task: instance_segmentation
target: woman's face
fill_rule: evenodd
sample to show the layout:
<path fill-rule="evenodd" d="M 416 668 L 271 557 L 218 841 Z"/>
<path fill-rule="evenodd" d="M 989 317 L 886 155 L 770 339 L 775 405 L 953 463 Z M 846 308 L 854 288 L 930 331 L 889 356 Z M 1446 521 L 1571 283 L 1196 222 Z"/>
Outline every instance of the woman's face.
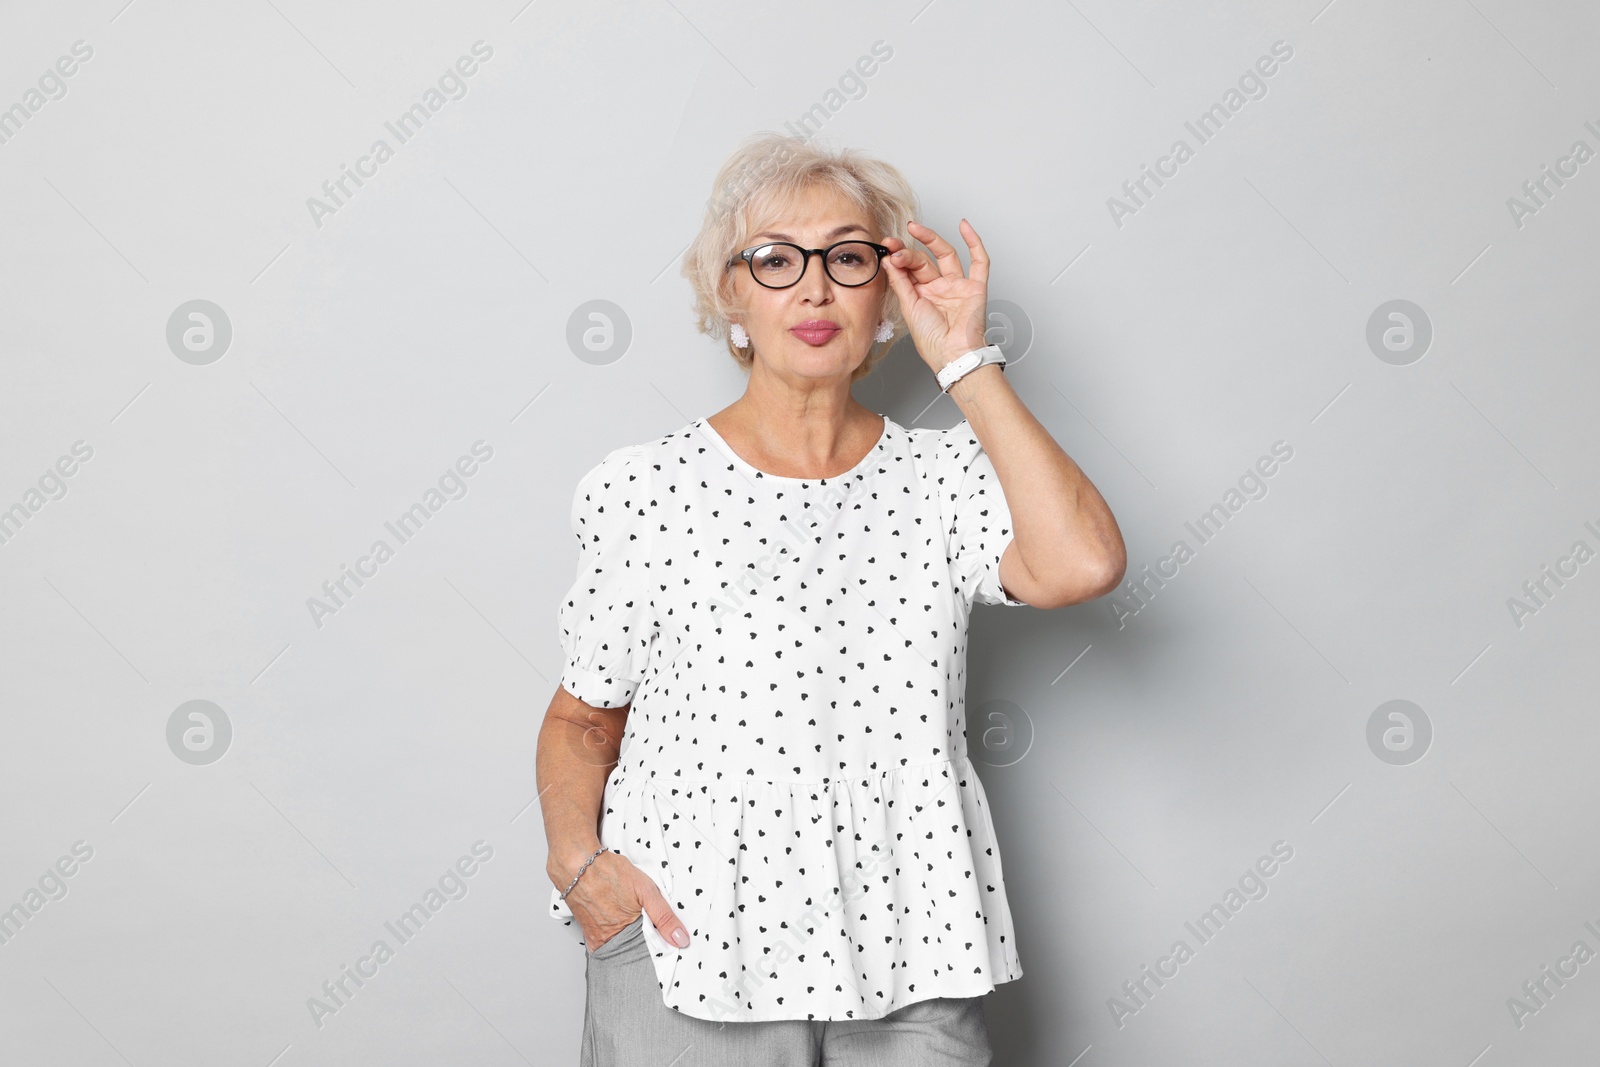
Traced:
<path fill-rule="evenodd" d="M 770 289 L 756 282 L 742 259 L 734 267 L 734 296 L 747 309 L 743 317 L 734 318 L 745 327 L 757 359 L 780 373 L 811 378 L 847 377 L 866 359 L 882 317 L 888 279 L 884 269 L 865 285 L 845 286 L 836 283 L 824 269 L 822 257 L 811 255 L 801 280 L 784 289 Z M 881 243 L 869 216 L 828 188 L 814 186 L 804 191 L 789 211 L 760 223 L 743 247 L 747 248 L 768 241 L 788 241 L 806 248 L 825 248 L 841 240 L 858 239 Z M 808 323 L 833 324 L 814 331 L 796 328 Z"/>

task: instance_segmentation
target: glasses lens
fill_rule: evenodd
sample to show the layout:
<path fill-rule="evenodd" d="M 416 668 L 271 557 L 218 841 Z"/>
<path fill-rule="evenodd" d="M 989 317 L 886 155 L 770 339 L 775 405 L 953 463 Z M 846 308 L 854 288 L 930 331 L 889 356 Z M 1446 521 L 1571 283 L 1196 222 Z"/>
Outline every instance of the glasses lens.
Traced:
<path fill-rule="evenodd" d="M 770 244 L 757 247 L 750 258 L 751 269 L 757 281 L 764 285 L 775 287 L 787 286 L 799 278 L 803 269 L 804 257 L 797 247 L 787 244 Z"/>
<path fill-rule="evenodd" d="M 875 249 L 867 242 L 847 242 L 837 245 L 827 256 L 827 270 L 831 277 L 840 284 L 850 286 L 864 284 L 876 275 L 879 265 L 879 258 Z"/>

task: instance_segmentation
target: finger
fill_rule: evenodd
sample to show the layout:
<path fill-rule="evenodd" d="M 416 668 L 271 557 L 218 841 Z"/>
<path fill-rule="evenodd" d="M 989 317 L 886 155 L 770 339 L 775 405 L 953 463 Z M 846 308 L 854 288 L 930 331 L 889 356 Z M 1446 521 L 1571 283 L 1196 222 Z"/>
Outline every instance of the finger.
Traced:
<path fill-rule="evenodd" d="M 957 278 L 965 277 L 965 273 L 957 251 L 936 232 L 920 223 L 908 222 L 908 229 L 915 227 L 911 232 L 928 248 L 935 258 L 942 276 Z"/>
<path fill-rule="evenodd" d="M 651 923 L 664 938 L 679 948 L 687 948 L 690 942 L 690 935 L 686 928 L 678 919 L 667 901 L 653 882 L 649 882 L 646 892 L 647 899 L 641 902 L 643 911 L 649 918 Z"/>
<path fill-rule="evenodd" d="M 887 270 L 890 285 L 899 300 L 902 316 L 909 319 L 911 309 L 918 300 L 913 283 L 913 276 L 904 268 L 886 259 Z M 938 275 L 929 264 L 929 270 L 934 277 Z"/>
<path fill-rule="evenodd" d="M 990 261 L 985 248 L 975 228 L 964 218 L 961 223 L 968 247 L 971 262 L 970 279 L 986 284 L 988 279 Z"/>
<path fill-rule="evenodd" d="M 886 268 L 899 267 L 911 261 L 915 253 L 908 248 L 904 241 L 896 237 L 888 237 L 883 239 L 883 244 L 891 251 L 881 259 Z M 889 270 L 890 276 L 894 276 L 894 270 Z"/>
<path fill-rule="evenodd" d="M 912 249 L 907 248 L 887 258 L 886 262 L 907 272 L 913 281 L 920 284 L 928 282 L 943 276 L 941 271 L 925 254 Z"/>

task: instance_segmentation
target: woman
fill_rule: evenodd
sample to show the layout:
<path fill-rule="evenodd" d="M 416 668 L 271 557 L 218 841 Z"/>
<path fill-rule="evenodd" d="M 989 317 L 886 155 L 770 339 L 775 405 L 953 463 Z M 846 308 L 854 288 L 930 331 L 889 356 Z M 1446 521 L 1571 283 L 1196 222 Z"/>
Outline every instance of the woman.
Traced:
<path fill-rule="evenodd" d="M 988 254 L 964 219 L 971 275 L 943 237 L 912 219 L 917 199 L 896 168 L 849 151 L 832 153 L 795 138 L 764 134 L 730 157 L 683 271 L 695 287 L 702 331 L 723 337 L 750 377 L 744 396 L 720 412 L 653 441 L 614 450 L 579 480 L 571 517 L 581 548 L 578 577 L 558 612 L 566 664 L 539 736 L 538 775 L 549 848 L 552 909 L 588 948 L 584 1065 L 682 1064 L 990 1063 L 981 995 L 1022 974 L 985 795 L 968 758 L 964 701 L 967 620 L 972 603 L 1061 607 L 1105 594 L 1120 582 L 1126 560 L 1120 532 L 1101 495 L 1020 400 L 984 342 Z M 949 430 L 907 429 L 855 402 L 850 387 L 882 358 L 903 325 L 932 373 L 979 349 L 943 376 L 966 420 Z M 907 236 L 923 242 L 934 258 L 907 249 Z"/>

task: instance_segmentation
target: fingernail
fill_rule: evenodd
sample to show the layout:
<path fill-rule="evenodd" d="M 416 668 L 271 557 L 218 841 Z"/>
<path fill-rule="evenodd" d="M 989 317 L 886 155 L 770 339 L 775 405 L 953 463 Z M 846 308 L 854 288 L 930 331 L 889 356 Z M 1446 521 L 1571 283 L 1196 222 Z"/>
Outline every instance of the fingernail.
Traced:
<path fill-rule="evenodd" d="M 689 936 L 683 928 L 680 927 L 672 933 L 672 940 L 675 945 L 680 948 L 686 948 L 689 943 Z"/>

